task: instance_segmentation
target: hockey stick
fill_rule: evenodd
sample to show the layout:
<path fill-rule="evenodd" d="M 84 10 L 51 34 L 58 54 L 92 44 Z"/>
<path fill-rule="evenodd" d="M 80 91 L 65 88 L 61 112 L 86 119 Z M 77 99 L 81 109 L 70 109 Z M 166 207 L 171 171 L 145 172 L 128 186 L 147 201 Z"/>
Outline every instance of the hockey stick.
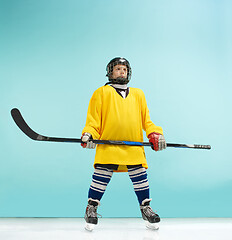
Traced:
<path fill-rule="evenodd" d="M 32 130 L 25 121 L 22 116 L 20 112 L 17 108 L 11 109 L 11 113 L 12 117 L 16 124 L 21 130 L 23 132 L 30 138 L 34 140 L 40 141 L 59 142 L 82 143 L 82 139 L 72 138 L 68 138 L 50 137 L 41 135 Z M 141 142 L 125 141 L 121 141 L 101 140 L 92 140 L 94 143 L 99 144 L 121 145 L 136 146 L 151 146 L 151 142 Z M 167 143 L 167 147 L 184 148 L 206 149 L 211 149 L 211 145 L 191 145 L 185 144 Z"/>

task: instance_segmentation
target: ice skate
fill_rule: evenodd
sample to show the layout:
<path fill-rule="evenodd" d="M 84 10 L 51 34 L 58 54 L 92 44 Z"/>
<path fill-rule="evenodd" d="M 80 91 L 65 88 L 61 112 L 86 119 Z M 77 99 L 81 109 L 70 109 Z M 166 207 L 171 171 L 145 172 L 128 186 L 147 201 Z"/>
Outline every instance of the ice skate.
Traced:
<path fill-rule="evenodd" d="M 98 222 L 98 219 L 97 208 L 100 204 L 100 202 L 98 200 L 90 199 L 88 200 L 88 204 L 86 208 L 85 217 L 84 217 L 86 222 L 85 229 L 88 231 L 92 231 L 94 229 Z"/>
<path fill-rule="evenodd" d="M 146 227 L 150 229 L 157 230 L 159 229 L 159 225 L 160 219 L 159 215 L 155 213 L 152 209 L 149 204 L 150 204 L 151 199 L 145 199 L 140 206 L 141 211 L 143 219 L 146 221 Z"/>

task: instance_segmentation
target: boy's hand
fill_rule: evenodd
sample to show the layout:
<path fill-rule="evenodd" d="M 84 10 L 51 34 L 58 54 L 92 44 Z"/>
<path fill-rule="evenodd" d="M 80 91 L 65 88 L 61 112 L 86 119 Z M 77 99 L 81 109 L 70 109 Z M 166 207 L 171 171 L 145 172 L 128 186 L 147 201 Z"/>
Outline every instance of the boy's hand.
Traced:
<path fill-rule="evenodd" d="M 83 148 L 87 148 L 94 149 L 96 146 L 96 144 L 91 141 L 92 137 L 90 133 L 83 133 L 82 137 L 81 138 L 81 139 L 83 143 L 81 143 L 81 145 Z"/>
<path fill-rule="evenodd" d="M 167 145 L 165 140 L 164 136 L 158 133 L 152 132 L 154 133 L 150 133 L 148 136 L 149 142 L 152 143 L 152 146 L 151 146 L 153 150 L 158 151 L 165 149 Z"/>

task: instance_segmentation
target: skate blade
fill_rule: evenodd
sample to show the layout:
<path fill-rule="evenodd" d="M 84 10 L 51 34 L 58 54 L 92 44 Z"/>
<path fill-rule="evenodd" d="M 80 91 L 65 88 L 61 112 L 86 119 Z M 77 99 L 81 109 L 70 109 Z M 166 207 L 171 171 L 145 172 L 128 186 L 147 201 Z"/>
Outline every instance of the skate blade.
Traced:
<path fill-rule="evenodd" d="M 95 224 L 87 223 L 86 222 L 85 229 L 88 231 L 93 231 L 94 227 L 95 229 Z"/>
<path fill-rule="evenodd" d="M 159 224 L 158 223 L 154 223 L 146 222 L 146 226 L 148 229 L 157 230 L 159 229 Z"/>

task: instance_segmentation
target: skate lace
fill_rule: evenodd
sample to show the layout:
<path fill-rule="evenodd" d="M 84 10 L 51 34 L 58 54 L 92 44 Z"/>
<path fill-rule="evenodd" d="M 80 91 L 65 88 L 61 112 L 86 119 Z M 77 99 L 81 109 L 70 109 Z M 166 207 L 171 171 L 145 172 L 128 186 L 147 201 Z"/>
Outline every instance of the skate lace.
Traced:
<path fill-rule="evenodd" d="M 148 216 L 153 216 L 157 214 L 152 210 L 152 208 L 150 206 L 145 206 L 143 209 L 145 214 Z"/>
<path fill-rule="evenodd" d="M 89 205 L 88 204 L 87 213 L 88 218 L 89 217 L 93 217 L 94 218 L 99 216 L 102 217 L 102 215 L 98 214 L 97 211 L 97 206 Z"/>

